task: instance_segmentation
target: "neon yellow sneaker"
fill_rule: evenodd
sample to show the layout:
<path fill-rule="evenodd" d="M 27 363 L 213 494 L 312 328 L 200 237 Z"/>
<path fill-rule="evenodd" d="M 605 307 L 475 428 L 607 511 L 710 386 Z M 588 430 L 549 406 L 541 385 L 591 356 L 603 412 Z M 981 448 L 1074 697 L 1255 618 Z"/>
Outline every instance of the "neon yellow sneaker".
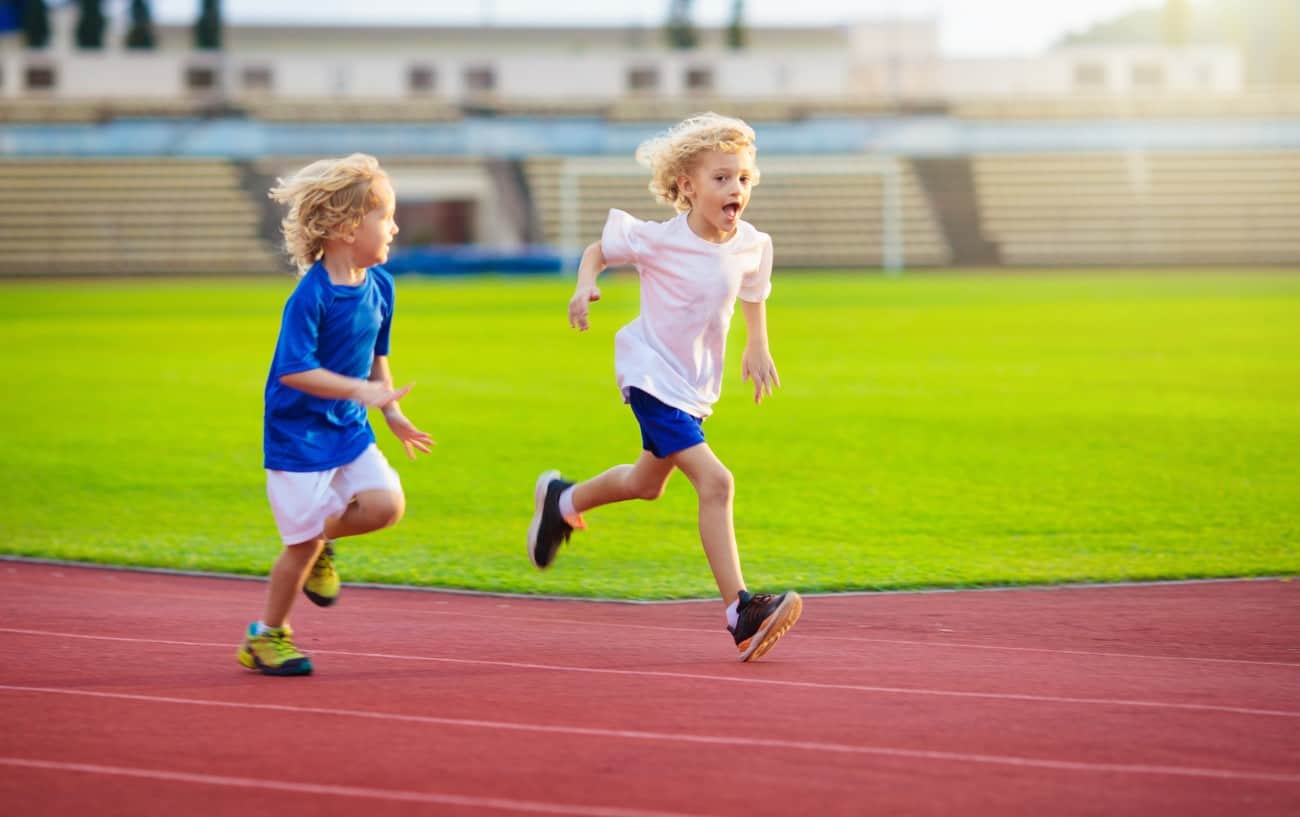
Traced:
<path fill-rule="evenodd" d="M 340 591 L 340 580 L 334 562 L 334 551 L 332 542 L 327 542 L 314 563 L 303 588 L 304 594 L 316 605 L 326 607 L 333 605 L 337 601 Z"/>
<path fill-rule="evenodd" d="M 257 624 L 253 622 L 250 626 L 245 639 L 238 652 L 238 659 L 241 665 L 249 669 L 258 670 L 264 674 L 276 676 L 308 675 L 313 671 L 310 659 L 298 651 L 292 643 L 292 630 L 287 626 L 269 630 L 258 636 L 257 631 Z"/>

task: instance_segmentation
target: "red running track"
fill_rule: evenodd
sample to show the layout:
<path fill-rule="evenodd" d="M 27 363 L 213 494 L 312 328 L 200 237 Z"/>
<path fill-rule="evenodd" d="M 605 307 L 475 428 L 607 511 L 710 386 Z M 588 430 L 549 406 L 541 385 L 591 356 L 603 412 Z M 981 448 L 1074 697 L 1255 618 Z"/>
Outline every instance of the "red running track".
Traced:
<path fill-rule="evenodd" d="M 240 668 L 234 655 L 243 628 L 262 608 L 261 582 L 0 561 L 0 815 L 348 815 L 575 815 L 591 817 L 821 815 L 1300 815 L 1300 584 L 1272 580 L 1053 589 L 812 597 L 795 629 L 763 661 L 741 665 L 721 624 L 721 605 L 701 603 L 643 605 L 523 599 L 346 587 L 339 605 L 324 611 L 304 602 L 294 610 L 299 646 L 311 654 L 318 672 L 309 678 L 268 678 Z"/>

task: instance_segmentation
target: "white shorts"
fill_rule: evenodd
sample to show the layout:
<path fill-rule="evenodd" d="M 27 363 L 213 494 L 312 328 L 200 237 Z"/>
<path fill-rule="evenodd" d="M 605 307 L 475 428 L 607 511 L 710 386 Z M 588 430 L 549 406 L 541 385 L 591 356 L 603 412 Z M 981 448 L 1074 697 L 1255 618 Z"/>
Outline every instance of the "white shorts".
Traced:
<path fill-rule="evenodd" d="M 400 478 L 374 443 L 350 463 L 330 470 L 315 472 L 294 472 L 267 469 L 267 491 L 275 521 L 283 542 L 288 546 L 314 540 L 322 534 L 326 520 L 343 512 L 358 493 L 369 490 L 386 490 L 401 493 Z"/>

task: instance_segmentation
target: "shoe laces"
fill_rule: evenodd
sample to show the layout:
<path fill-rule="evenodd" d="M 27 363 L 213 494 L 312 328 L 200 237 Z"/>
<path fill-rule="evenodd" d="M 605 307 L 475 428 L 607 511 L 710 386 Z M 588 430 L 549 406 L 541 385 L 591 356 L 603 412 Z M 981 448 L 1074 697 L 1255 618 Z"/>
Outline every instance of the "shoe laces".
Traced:
<path fill-rule="evenodd" d="M 293 658 L 300 654 L 292 643 L 290 631 L 285 630 L 269 630 L 258 637 L 280 658 Z"/>
<path fill-rule="evenodd" d="M 311 567 L 311 574 L 314 576 L 326 575 L 334 569 L 332 552 L 323 549 L 321 553 Z"/>

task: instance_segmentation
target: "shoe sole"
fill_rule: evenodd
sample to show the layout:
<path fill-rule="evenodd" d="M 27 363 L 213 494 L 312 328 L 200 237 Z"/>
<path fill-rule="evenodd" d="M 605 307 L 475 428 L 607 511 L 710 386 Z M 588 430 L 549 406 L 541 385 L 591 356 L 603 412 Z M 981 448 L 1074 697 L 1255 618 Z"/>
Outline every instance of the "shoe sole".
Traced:
<path fill-rule="evenodd" d="M 802 613 L 802 599 L 796 592 L 790 591 L 783 602 L 778 607 L 763 623 L 759 630 L 751 640 L 749 648 L 741 654 L 739 660 L 745 662 L 756 660 L 771 650 L 779 639 L 796 623 Z"/>
<path fill-rule="evenodd" d="M 242 648 L 238 651 L 238 659 L 240 664 L 248 669 L 272 676 L 285 677 L 312 674 L 313 668 L 308 659 L 304 666 L 287 670 L 269 668 L 261 664 L 251 652 Z"/>
<path fill-rule="evenodd" d="M 320 595 L 313 592 L 304 587 L 303 591 L 305 596 L 316 605 L 322 607 L 329 607 L 337 602 L 338 596 L 329 597 Z"/>
<path fill-rule="evenodd" d="M 548 487 L 551 481 L 560 478 L 560 473 L 557 469 L 543 472 L 538 478 L 535 488 L 535 512 L 528 530 L 527 549 L 530 561 L 537 569 L 545 569 L 542 565 L 538 564 L 536 557 L 537 538 L 542 519 Z"/>

